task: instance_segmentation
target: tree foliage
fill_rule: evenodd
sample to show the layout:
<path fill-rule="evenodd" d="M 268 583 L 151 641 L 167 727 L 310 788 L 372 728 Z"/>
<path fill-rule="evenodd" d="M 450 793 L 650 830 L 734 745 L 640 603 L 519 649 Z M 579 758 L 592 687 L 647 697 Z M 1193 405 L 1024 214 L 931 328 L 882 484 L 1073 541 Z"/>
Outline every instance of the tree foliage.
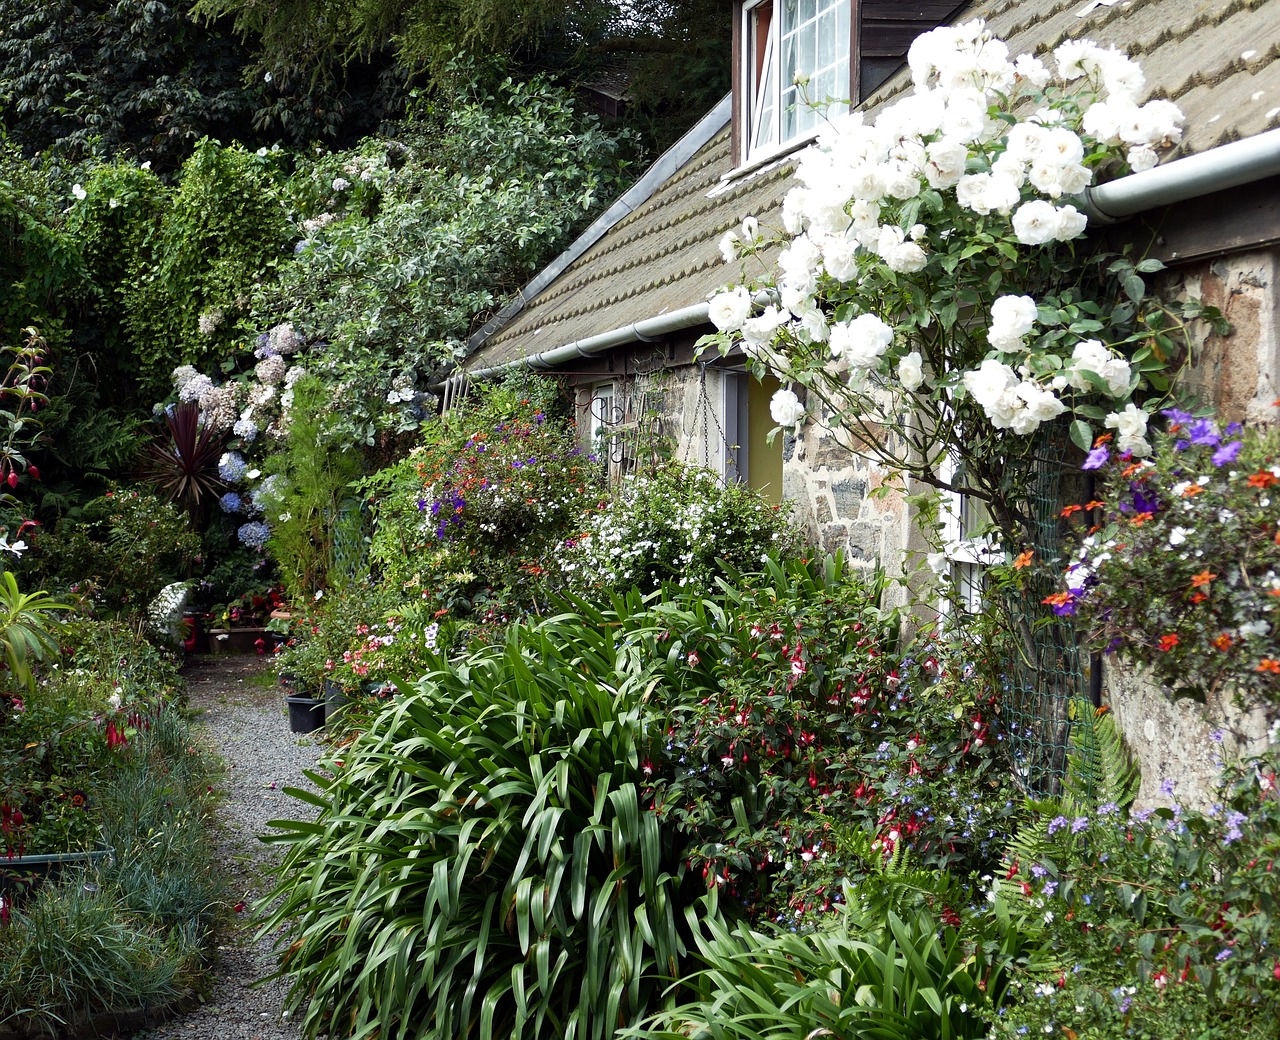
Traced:
<path fill-rule="evenodd" d="M 15 0 L 0 0 L 0 115 L 12 139 L 30 154 L 48 149 L 72 159 L 125 154 L 151 161 L 158 172 L 173 173 L 199 139 L 207 136 L 254 145 L 277 138 L 296 145 L 314 140 L 348 140 L 375 129 L 382 117 L 399 103 L 401 81 L 381 64 L 334 68 L 320 91 L 307 82 L 251 74 L 259 58 L 252 44 L 237 40 L 229 22 L 195 21 L 182 3 L 159 0 L 53 0 L 36 4 Z"/>

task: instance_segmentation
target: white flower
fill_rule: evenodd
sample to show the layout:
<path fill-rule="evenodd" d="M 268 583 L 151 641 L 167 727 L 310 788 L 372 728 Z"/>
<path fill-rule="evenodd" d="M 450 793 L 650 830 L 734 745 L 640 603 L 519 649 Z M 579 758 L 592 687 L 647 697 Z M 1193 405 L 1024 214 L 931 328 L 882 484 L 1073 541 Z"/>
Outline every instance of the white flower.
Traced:
<path fill-rule="evenodd" d="M 72 187 L 71 192 L 76 199 L 82 201 L 87 198 L 87 191 L 81 184 L 75 183 Z"/>
<path fill-rule="evenodd" d="M 342 177 L 338 177 L 333 180 L 332 185 L 333 191 L 340 192 L 347 190 L 350 186 L 350 182 Z"/>
<path fill-rule="evenodd" d="M 829 339 L 829 344 L 833 357 L 844 358 L 855 368 L 872 367 L 893 341 L 893 329 L 874 314 L 864 314 L 856 317 L 850 322 L 839 322 L 832 326 Z"/>
<path fill-rule="evenodd" d="M 1023 347 L 1022 339 L 1034 329 L 1037 318 L 1037 306 L 1034 299 L 1025 295 L 1005 295 L 996 299 L 991 306 L 991 325 L 988 331 L 988 339 L 994 349 L 1002 351 L 1014 351 Z"/>
<path fill-rule="evenodd" d="M 805 409 L 795 393 L 789 389 L 780 389 L 774 393 L 770 403 L 770 415 L 774 422 L 779 426 L 785 429 L 797 427 L 804 421 Z"/>
<path fill-rule="evenodd" d="M 983 215 L 993 212 L 1009 212 L 1020 200 L 1020 186 L 1016 178 L 1007 173 L 994 171 L 990 173 L 969 174 L 961 177 L 957 185 L 957 200 L 961 206 Z"/>
<path fill-rule="evenodd" d="M 1012 224 L 1015 235 L 1020 243 L 1031 245 L 1039 245 L 1054 241 L 1067 241 L 1080 235 L 1084 230 L 1087 219 L 1072 206 L 1057 207 L 1043 200 L 1035 200 L 1023 204 L 1013 213 Z"/>
<path fill-rule="evenodd" d="M 751 292 L 740 286 L 712 297 L 708 313 L 710 320 L 722 332 L 736 332 L 751 313 Z"/>
<path fill-rule="evenodd" d="M 789 317 L 788 312 L 770 304 L 759 315 L 749 318 L 742 323 L 741 330 L 745 341 L 749 344 L 756 346 L 763 345 L 771 341 L 776 331 Z"/>
<path fill-rule="evenodd" d="M 993 359 L 985 359 L 977 369 L 964 372 L 963 382 L 968 392 L 989 415 L 1007 406 L 1009 393 L 1019 382 L 1016 373 L 1007 365 Z"/>
<path fill-rule="evenodd" d="M 1085 76 L 1099 67 L 1099 56 L 1104 52 L 1097 44 L 1089 40 L 1067 40 L 1055 49 L 1054 58 L 1058 65 L 1058 73 L 1061 78 L 1068 81 Z"/>
<path fill-rule="evenodd" d="M 1015 76 L 1019 79 L 1026 81 L 1033 89 L 1040 90 L 1046 86 L 1050 78 L 1049 70 L 1039 58 L 1026 54 L 1022 54 L 1017 57 L 1013 63 Z"/>
<path fill-rule="evenodd" d="M 1127 360 L 1113 356 L 1101 342 L 1095 339 L 1080 341 L 1074 348 L 1071 367 L 1067 369 L 1065 375 L 1070 385 L 1082 391 L 1092 390 L 1093 386 L 1082 373 L 1091 372 L 1106 382 L 1109 395 L 1113 397 L 1123 396 L 1128 390 L 1131 379 L 1131 368 Z"/>
<path fill-rule="evenodd" d="M 912 351 L 900 359 L 898 367 L 898 378 L 903 387 L 909 392 L 914 392 L 923 384 L 924 378 L 922 358 L 919 352 Z"/>
<path fill-rule="evenodd" d="M 1110 412 L 1106 417 L 1105 422 L 1106 428 L 1115 429 L 1119 437 L 1144 437 L 1147 431 L 1149 415 L 1132 402 L 1128 402 L 1122 412 Z"/>
<path fill-rule="evenodd" d="M 730 263 L 737 259 L 738 251 L 738 237 L 735 231 L 731 230 L 725 232 L 719 240 L 718 247 L 723 259 L 726 263 Z"/>

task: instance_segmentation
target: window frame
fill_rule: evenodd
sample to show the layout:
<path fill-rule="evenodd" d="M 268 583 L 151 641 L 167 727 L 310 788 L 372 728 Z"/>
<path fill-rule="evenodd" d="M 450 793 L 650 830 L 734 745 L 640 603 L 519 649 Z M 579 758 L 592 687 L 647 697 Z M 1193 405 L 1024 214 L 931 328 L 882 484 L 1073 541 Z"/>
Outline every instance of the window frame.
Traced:
<path fill-rule="evenodd" d="M 781 20 L 776 16 L 776 5 L 786 0 L 738 0 L 735 7 L 733 62 L 734 72 L 732 147 L 738 169 L 753 167 L 801 147 L 816 137 L 821 127 L 821 121 L 786 138 L 780 136 L 784 108 L 782 100 L 787 84 L 782 83 L 779 39 Z M 844 97 L 854 106 L 859 102 L 860 57 L 857 45 L 860 5 L 859 0 L 816 0 L 830 8 L 847 7 L 850 34 L 847 42 L 848 80 L 843 86 Z M 774 128 L 767 142 L 755 143 L 758 83 L 766 78 L 768 69 L 775 71 L 771 91 L 774 96 L 771 108 Z M 769 11 L 767 38 L 760 38 L 756 31 L 758 14 Z"/>

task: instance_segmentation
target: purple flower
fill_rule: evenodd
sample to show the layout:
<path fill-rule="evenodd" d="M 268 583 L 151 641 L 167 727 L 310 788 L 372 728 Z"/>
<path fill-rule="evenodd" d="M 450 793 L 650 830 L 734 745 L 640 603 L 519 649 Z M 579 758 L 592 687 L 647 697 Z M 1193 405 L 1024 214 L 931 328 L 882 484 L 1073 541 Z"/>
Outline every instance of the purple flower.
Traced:
<path fill-rule="evenodd" d="M 1215 960 L 1219 962 L 1223 962 L 1227 960 L 1232 956 L 1234 951 L 1230 948 L 1225 948 L 1215 956 Z"/>
<path fill-rule="evenodd" d="M 1161 781 L 1160 789 L 1161 793 L 1167 797 L 1171 797 L 1174 793 L 1174 789 L 1177 783 L 1172 779 L 1167 778 Z"/>
<path fill-rule="evenodd" d="M 1094 448 L 1090 451 L 1081 467 L 1082 470 L 1095 470 L 1100 468 L 1109 460 L 1109 452 L 1105 446 L 1099 446 Z"/>
<path fill-rule="evenodd" d="M 1231 437 L 1239 435 L 1243 432 L 1243 425 L 1238 422 L 1232 422 L 1225 427 L 1223 434 L 1226 437 Z"/>
<path fill-rule="evenodd" d="M 1069 825 L 1069 822 L 1065 816 L 1059 815 L 1050 821 L 1047 830 L 1048 835 L 1052 835 L 1058 830 Z"/>
<path fill-rule="evenodd" d="M 1207 419 L 1198 419 L 1191 424 L 1188 431 L 1191 444 L 1206 446 L 1217 446 L 1219 442 L 1219 437 L 1213 423 Z"/>
<path fill-rule="evenodd" d="M 1186 424 L 1192 421 L 1193 417 L 1190 413 L 1177 408 L 1171 408 L 1163 410 L 1162 414 L 1177 424 Z"/>
<path fill-rule="evenodd" d="M 1149 512 L 1154 513 L 1159 511 L 1161 503 L 1157 495 L 1148 488 L 1143 482 L 1131 482 L 1130 489 L 1132 496 L 1132 509 L 1139 513 Z"/>
<path fill-rule="evenodd" d="M 1213 455 L 1211 460 L 1215 466 L 1220 467 L 1228 463 L 1235 461 L 1242 447 L 1242 441 L 1236 440 L 1220 447 Z"/>

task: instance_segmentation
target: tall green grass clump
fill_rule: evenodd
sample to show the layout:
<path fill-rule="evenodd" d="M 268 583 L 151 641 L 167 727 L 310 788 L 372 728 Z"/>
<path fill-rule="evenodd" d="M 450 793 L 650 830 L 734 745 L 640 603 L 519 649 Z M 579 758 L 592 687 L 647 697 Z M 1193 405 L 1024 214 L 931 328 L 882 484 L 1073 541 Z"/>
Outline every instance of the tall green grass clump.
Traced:
<path fill-rule="evenodd" d="M 684 956 L 677 891 L 681 871 L 639 789 L 646 703 L 654 678 L 634 642 L 615 648 L 613 630 L 572 612 L 510 629 L 505 643 L 477 648 L 455 665 L 440 665 L 388 706 L 315 780 L 319 793 L 292 792 L 320 810 L 315 822 L 280 822 L 277 840 L 286 846 L 262 931 L 284 930 L 281 974 L 293 982 L 288 1002 L 307 1035 L 394 1038 L 604 1038 L 653 1010 Z"/>

